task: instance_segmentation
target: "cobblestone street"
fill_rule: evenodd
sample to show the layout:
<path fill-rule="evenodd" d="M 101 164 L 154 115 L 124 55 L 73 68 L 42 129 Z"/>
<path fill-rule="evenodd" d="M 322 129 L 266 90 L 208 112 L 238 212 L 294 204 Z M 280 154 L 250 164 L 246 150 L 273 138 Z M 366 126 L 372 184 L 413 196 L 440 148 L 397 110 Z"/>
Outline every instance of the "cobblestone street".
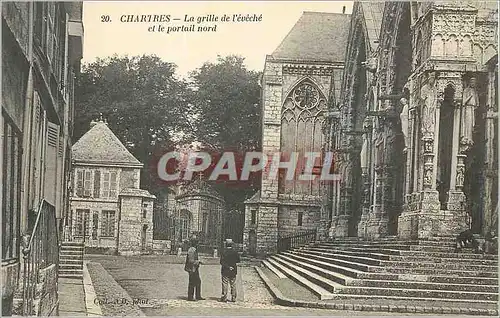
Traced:
<path fill-rule="evenodd" d="M 202 295 L 206 300 L 195 302 L 186 301 L 187 283 L 187 276 L 183 269 L 184 256 L 139 256 L 135 257 L 86 255 L 87 260 L 91 263 L 89 267 L 97 296 L 103 310 L 103 315 L 139 315 L 144 314 L 150 316 L 214 316 L 218 315 L 227 316 L 376 316 L 384 315 L 393 316 L 412 316 L 416 314 L 382 313 L 351 311 L 343 311 L 287 307 L 273 304 L 273 299 L 253 267 L 239 266 L 238 289 L 238 301 L 234 303 L 221 303 L 216 300 L 220 297 L 220 269 L 217 258 L 202 258 L 203 264 L 200 271 L 202 282 Z M 128 296 L 128 301 L 122 300 Z M 109 275 L 115 279 L 112 281 Z M 128 295 L 124 295 L 124 289 Z"/>

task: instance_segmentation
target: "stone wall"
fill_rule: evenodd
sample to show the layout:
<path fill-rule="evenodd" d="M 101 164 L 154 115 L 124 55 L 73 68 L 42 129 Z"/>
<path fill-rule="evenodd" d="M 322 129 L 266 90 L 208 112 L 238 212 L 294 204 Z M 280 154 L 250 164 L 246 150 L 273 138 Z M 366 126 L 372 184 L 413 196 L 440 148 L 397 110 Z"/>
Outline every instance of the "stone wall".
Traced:
<path fill-rule="evenodd" d="M 276 252 L 277 245 L 278 231 L 278 206 L 270 205 L 266 205 L 262 204 L 259 208 L 257 215 L 257 224 L 256 228 L 257 240 L 257 253 L 261 254 L 266 252 L 271 253 Z"/>
<path fill-rule="evenodd" d="M 171 250 L 171 246 L 172 242 L 171 240 L 153 240 L 152 243 L 152 252 L 155 254 L 169 254 Z"/>
<path fill-rule="evenodd" d="M 320 207 L 307 206 L 287 205 L 280 205 L 278 212 L 278 231 L 279 235 L 284 235 L 317 228 L 320 224 Z M 302 213 L 302 225 L 300 226 L 298 225 L 299 213 Z"/>
<path fill-rule="evenodd" d="M 127 188 L 139 188 L 139 184 L 138 184 L 140 180 L 139 173 L 139 169 L 126 168 L 122 168 L 120 174 L 120 178 L 119 189 L 121 190 Z"/>
<path fill-rule="evenodd" d="M 3 266 L 5 265 L 2 264 L 1 274 L 2 280 L 2 316 L 10 316 L 12 308 L 14 294 L 18 285 L 19 279 L 19 274 L 20 266 L 19 262 Z"/>
<path fill-rule="evenodd" d="M 118 252 L 122 255 L 134 255 L 146 252 L 151 251 L 153 243 L 153 224 L 152 220 L 153 212 L 153 204 L 151 199 L 147 199 L 136 196 L 121 196 L 120 206 L 121 208 L 121 214 L 119 223 Z M 143 208 L 146 213 L 146 217 L 143 219 Z M 143 239 L 145 244 L 143 250 Z M 147 203 L 147 207 L 142 205 Z M 146 225 L 146 231 L 143 230 Z M 142 238 L 144 234 L 146 238 Z"/>

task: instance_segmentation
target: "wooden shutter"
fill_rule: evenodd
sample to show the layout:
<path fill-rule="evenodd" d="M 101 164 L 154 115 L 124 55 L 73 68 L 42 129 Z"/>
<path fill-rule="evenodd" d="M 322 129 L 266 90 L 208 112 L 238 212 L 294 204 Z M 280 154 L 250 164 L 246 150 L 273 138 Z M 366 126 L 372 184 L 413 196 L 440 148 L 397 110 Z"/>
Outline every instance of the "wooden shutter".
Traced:
<path fill-rule="evenodd" d="M 56 206 L 56 200 L 57 182 L 58 178 L 57 173 L 57 148 L 59 144 L 59 125 L 49 122 L 48 121 L 47 132 L 47 146 L 45 156 L 45 165 L 44 188 L 44 198 L 53 205 Z M 60 211 L 56 210 L 56 214 Z"/>
<path fill-rule="evenodd" d="M 94 198 L 99 198 L 100 196 L 100 182 L 101 178 L 100 177 L 101 175 L 100 170 L 95 170 L 94 173 L 94 195 L 93 193 Z"/>
<path fill-rule="evenodd" d="M 84 171 L 80 169 L 77 170 L 76 189 L 76 195 L 82 197 L 83 195 L 83 191 L 84 183 L 83 185 L 84 177 L 83 175 Z"/>

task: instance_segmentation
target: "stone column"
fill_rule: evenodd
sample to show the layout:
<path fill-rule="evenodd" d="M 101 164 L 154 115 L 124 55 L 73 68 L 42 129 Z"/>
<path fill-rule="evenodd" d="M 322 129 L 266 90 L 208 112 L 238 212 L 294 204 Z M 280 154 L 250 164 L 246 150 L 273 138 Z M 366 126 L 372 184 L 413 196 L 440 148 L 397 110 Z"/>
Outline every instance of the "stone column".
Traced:
<path fill-rule="evenodd" d="M 339 185 L 338 194 L 340 196 L 338 209 L 335 210 L 336 214 L 332 218 L 331 226 L 329 232 L 330 237 L 348 237 L 348 224 L 350 207 L 351 197 L 351 188 L 349 180 L 346 180 L 351 173 L 349 168 L 349 164 L 350 156 L 347 149 L 342 149 L 340 157 L 342 158 L 339 164 L 341 177 L 342 179 Z"/>
<path fill-rule="evenodd" d="M 448 223 L 449 236 L 453 236 L 453 234 L 459 233 L 467 228 L 466 221 L 467 217 L 465 211 L 465 196 L 463 192 L 463 186 L 465 174 L 465 162 L 466 156 L 464 152 L 465 149 L 461 146 L 459 141 L 461 112 L 461 108 L 462 104 L 460 100 L 454 100 L 454 117 L 453 134 L 452 157 L 450 180 L 450 189 L 448 193 L 447 211 L 450 215 L 449 219 L 453 219 L 449 225 Z"/>
<path fill-rule="evenodd" d="M 494 194 L 495 184 L 498 184 L 498 166 L 495 165 L 498 159 L 498 148 L 495 147 L 495 140 L 498 140 L 497 132 L 495 129 L 495 124 L 498 123 L 498 116 L 497 103 L 495 91 L 497 89 L 495 81 L 496 76 L 496 72 L 493 70 L 489 72 L 488 104 L 485 123 L 486 127 L 485 136 L 486 137 L 485 170 L 486 175 L 484 189 L 485 196 L 484 201 L 484 210 L 482 229 L 483 235 L 486 235 L 488 231 L 494 230 L 495 218 L 498 218 L 497 211 L 498 200 L 494 200 Z"/>
<path fill-rule="evenodd" d="M 367 224 L 369 216 L 370 210 L 370 176 L 367 168 L 362 170 L 363 193 L 362 214 L 358 226 L 358 238 L 367 238 Z"/>
<path fill-rule="evenodd" d="M 463 108 L 462 97 L 463 93 L 462 80 L 462 74 L 458 72 L 448 72 L 445 78 L 443 75 L 443 83 L 440 85 L 444 91 L 444 85 L 450 85 L 444 83 L 453 83 L 455 88 L 453 99 L 454 113 L 453 134 L 452 157 L 450 178 L 450 189 L 448 193 L 447 211 L 442 212 L 447 215 L 446 221 L 442 226 L 442 235 L 450 236 L 454 236 L 469 227 L 467 214 L 465 210 L 465 202 L 466 198 L 463 189 L 465 174 L 465 162 L 468 145 L 461 142 L 461 130 L 463 118 Z M 445 100 L 442 96 L 439 101 L 441 103 Z"/>
<path fill-rule="evenodd" d="M 370 178 L 370 172 L 372 147 L 371 146 L 372 142 L 371 137 L 372 136 L 371 129 L 372 131 L 371 119 L 366 118 L 363 127 L 364 129 L 363 144 L 360 156 L 361 156 L 361 160 L 362 188 L 362 212 L 358 226 L 358 230 L 357 234 L 359 238 L 365 238 L 367 235 L 367 223 L 370 211 L 370 185 L 371 187 Z"/>
<path fill-rule="evenodd" d="M 379 126 L 375 128 L 377 135 L 373 142 L 374 160 L 372 165 L 373 169 L 373 174 L 371 177 L 371 190 L 373 193 L 373 200 L 370 213 L 369 212 L 366 229 L 366 238 L 373 238 L 378 237 L 378 221 L 383 209 L 383 186 L 384 182 L 383 178 L 384 174 L 384 167 L 383 158 L 380 157 L 380 147 L 384 147 L 384 141 L 382 137 L 382 133 Z M 381 120 L 377 120 L 379 124 Z"/>
<path fill-rule="evenodd" d="M 264 72 L 263 79 L 263 130 L 262 149 L 271 159 L 273 154 L 280 151 L 281 137 L 281 110 L 283 101 L 282 94 L 282 86 L 283 80 L 281 64 L 267 61 Z M 272 179 L 266 176 L 269 172 L 269 164 L 263 173 L 263 177 L 261 183 L 260 201 L 257 216 L 258 223 L 255 228 L 257 239 L 257 254 L 275 253 L 277 249 L 278 231 L 278 177 Z"/>
<path fill-rule="evenodd" d="M 403 212 L 399 217 L 398 236 L 403 239 L 424 239 L 432 237 L 439 233 L 439 213 L 440 207 L 439 198 L 439 194 L 436 188 L 437 160 L 438 145 L 435 139 L 439 134 L 439 105 L 437 105 L 437 90 L 434 72 L 430 72 L 424 82 L 424 85 L 415 85 L 415 78 L 412 79 L 411 90 L 417 90 L 410 96 L 410 104 L 417 104 L 422 118 L 419 124 L 422 135 L 421 142 L 423 146 L 416 150 L 422 168 L 415 172 L 415 176 L 421 180 L 419 189 L 414 190 L 420 194 L 413 198 L 416 210 Z"/>

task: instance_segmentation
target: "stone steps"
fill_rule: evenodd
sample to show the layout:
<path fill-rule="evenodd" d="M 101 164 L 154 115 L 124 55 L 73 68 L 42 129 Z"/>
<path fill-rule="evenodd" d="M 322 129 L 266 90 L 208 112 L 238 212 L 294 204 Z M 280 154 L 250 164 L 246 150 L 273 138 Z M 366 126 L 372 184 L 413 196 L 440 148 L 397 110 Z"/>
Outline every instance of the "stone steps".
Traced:
<path fill-rule="evenodd" d="M 381 273 L 381 272 L 397 274 L 413 273 L 423 275 L 430 275 L 438 273 L 455 275 L 464 274 L 471 277 L 481 275 L 494 278 L 497 274 L 497 267 L 487 266 L 485 267 L 481 266 L 476 268 L 472 268 L 451 263 L 451 264 L 438 263 L 436 264 L 431 262 L 423 263 L 414 263 L 378 261 L 379 265 L 369 265 L 357 262 L 359 258 L 353 258 L 351 262 L 349 259 L 345 260 L 340 260 L 331 255 L 322 256 L 306 251 L 294 251 L 290 253 L 302 256 L 309 259 L 327 262 L 331 265 L 337 265 L 343 268 L 353 269 L 364 272 L 375 273 Z M 350 275 L 349 272 L 344 270 L 342 273 L 352 277 L 357 277 L 357 275 Z M 448 265 L 453 268 L 448 269 Z M 464 269 L 455 267 L 463 267 Z"/>
<path fill-rule="evenodd" d="M 374 257 L 390 260 L 389 256 L 409 256 L 420 257 L 418 256 L 427 257 L 444 258 L 463 259 L 473 259 L 496 260 L 495 255 L 485 254 L 486 255 L 467 253 L 441 252 L 410 251 L 405 251 L 392 249 L 378 248 L 367 249 L 356 247 L 341 247 L 318 245 L 310 248 L 311 250 L 324 251 L 326 252 L 331 251 L 347 253 L 360 256 L 367 255 L 371 255 Z"/>
<path fill-rule="evenodd" d="M 84 247 L 83 243 L 77 242 L 63 242 L 61 246 L 59 258 L 59 277 L 64 278 L 72 278 L 83 279 L 83 261 Z"/>
<path fill-rule="evenodd" d="M 484 293 L 461 291 L 439 290 L 433 290 L 413 288 L 398 288 L 362 286 L 346 286 L 330 279 L 335 277 L 330 275 L 333 273 L 323 271 L 321 275 L 317 273 L 320 268 L 312 266 L 306 266 L 300 262 L 296 262 L 281 255 L 271 257 L 270 262 L 276 267 L 281 270 L 288 276 L 300 284 L 308 288 L 322 299 L 333 299 L 337 297 L 375 298 L 388 299 L 408 299 L 450 301 L 455 301 L 460 300 L 477 303 L 488 303 L 495 304 L 498 298 L 498 293 Z M 317 292 L 318 289 L 323 293 Z"/>
<path fill-rule="evenodd" d="M 388 246 L 392 245 L 415 246 L 433 246 L 450 248 L 454 249 L 456 244 L 454 240 L 441 241 L 437 240 L 423 240 L 419 241 L 409 240 L 406 241 L 402 240 L 388 240 L 384 241 L 380 240 L 375 241 L 359 240 L 344 240 L 338 239 L 333 241 L 317 242 L 326 245 L 344 245 L 363 246 L 361 245 L 370 246 Z"/>
<path fill-rule="evenodd" d="M 354 286 L 376 287 L 393 288 L 418 289 L 429 289 L 444 290 L 448 289 L 452 291 L 464 291 L 493 293 L 498 290 L 498 287 L 494 285 L 481 285 L 457 284 L 450 283 L 446 285 L 439 283 L 422 281 L 418 281 L 419 277 L 411 277 L 407 275 L 407 280 L 403 280 L 401 276 L 391 277 L 392 278 L 387 280 L 379 279 L 354 279 L 325 269 L 329 264 L 325 262 L 318 262 L 311 260 L 306 257 L 297 256 L 296 254 L 292 254 L 284 253 L 285 259 L 289 261 L 319 274 L 323 274 L 327 278 L 343 285 Z M 358 275 L 362 277 L 364 275 Z"/>
<path fill-rule="evenodd" d="M 266 260 L 264 260 L 263 259 L 262 264 L 274 273 L 278 278 L 283 279 L 281 278 L 286 278 L 286 275 L 281 272 L 281 271 L 271 264 Z"/>
<path fill-rule="evenodd" d="M 318 243 L 272 256 L 262 263 L 276 274 L 286 276 L 309 289 L 321 299 L 350 298 L 378 298 L 382 299 L 433 300 L 464 303 L 483 303 L 490 306 L 498 301 L 498 259 L 493 255 L 485 255 L 466 253 L 450 253 L 451 244 L 444 246 L 437 241 L 430 244 L 426 242 L 396 242 L 392 241 L 372 243 L 350 241 Z"/>
<path fill-rule="evenodd" d="M 453 276 L 440 275 L 432 270 L 430 275 L 419 274 L 408 275 L 408 270 L 404 270 L 403 274 L 391 273 L 363 272 L 346 267 L 339 267 L 332 264 L 332 259 L 328 257 L 336 257 L 336 254 L 330 254 L 326 257 L 321 255 L 317 255 L 311 252 L 291 251 L 290 254 L 304 257 L 305 260 L 315 260 L 319 262 L 316 264 L 323 264 L 323 268 L 328 269 L 337 270 L 338 273 L 342 273 L 347 276 L 353 278 L 379 279 L 384 280 L 414 280 L 445 284 L 467 284 L 490 285 L 498 286 L 498 279 L 494 277 L 481 277 L 465 276 L 468 275 L 478 275 L 478 272 L 471 272 L 460 271 L 461 276 L 457 276 L 455 271 L 452 272 Z M 352 260 L 357 260 L 357 257 Z"/>
<path fill-rule="evenodd" d="M 311 248 L 306 250 L 310 254 L 327 256 L 342 260 L 346 260 L 348 259 L 369 265 L 373 265 L 377 266 L 383 263 L 380 261 L 394 261 L 399 262 L 403 261 L 416 262 L 429 262 L 440 263 L 453 262 L 457 260 L 456 256 L 447 258 L 421 255 L 422 256 L 416 256 L 406 255 L 402 256 L 371 253 L 360 253 L 337 250 Z M 461 263 L 475 265 L 498 266 L 498 262 L 496 260 L 488 259 L 479 259 L 475 258 L 471 259 L 466 258 L 464 259 L 460 259 Z"/>
<path fill-rule="evenodd" d="M 376 244 L 372 245 L 368 244 L 344 243 L 322 243 L 321 246 L 326 247 L 346 248 L 347 249 L 351 248 L 368 250 L 386 250 L 409 251 L 416 251 L 437 252 L 446 253 L 455 251 L 452 247 L 442 246 L 428 246 L 424 245 L 400 244 Z"/>
<path fill-rule="evenodd" d="M 270 264 L 277 268 L 288 276 L 293 280 L 298 283 L 306 287 L 322 300 L 329 299 L 333 299 L 333 294 L 324 288 L 316 284 L 307 278 L 306 278 L 295 271 L 293 267 L 291 268 L 283 266 L 280 262 L 275 260 L 274 258 L 270 258 L 268 264 Z M 314 279 L 315 276 L 310 276 Z"/>
<path fill-rule="evenodd" d="M 83 268 L 83 264 L 60 264 L 59 269 L 62 270 L 67 270 L 65 269 L 72 270 L 78 270 Z"/>
<path fill-rule="evenodd" d="M 283 266 L 283 262 L 272 257 L 273 258 L 268 259 L 269 263 L 273 265 L 293 280 L 311 290 L 314 294 L 318 296 L 320 300 L 333 299 L 333 295 L 328 289 L 334 289 L 334 285 L 328 285 L 322 277 L 306 270 L 304 270 L 289 264 Z M 324 288 L 326 285 L 327 289 Z"/>

